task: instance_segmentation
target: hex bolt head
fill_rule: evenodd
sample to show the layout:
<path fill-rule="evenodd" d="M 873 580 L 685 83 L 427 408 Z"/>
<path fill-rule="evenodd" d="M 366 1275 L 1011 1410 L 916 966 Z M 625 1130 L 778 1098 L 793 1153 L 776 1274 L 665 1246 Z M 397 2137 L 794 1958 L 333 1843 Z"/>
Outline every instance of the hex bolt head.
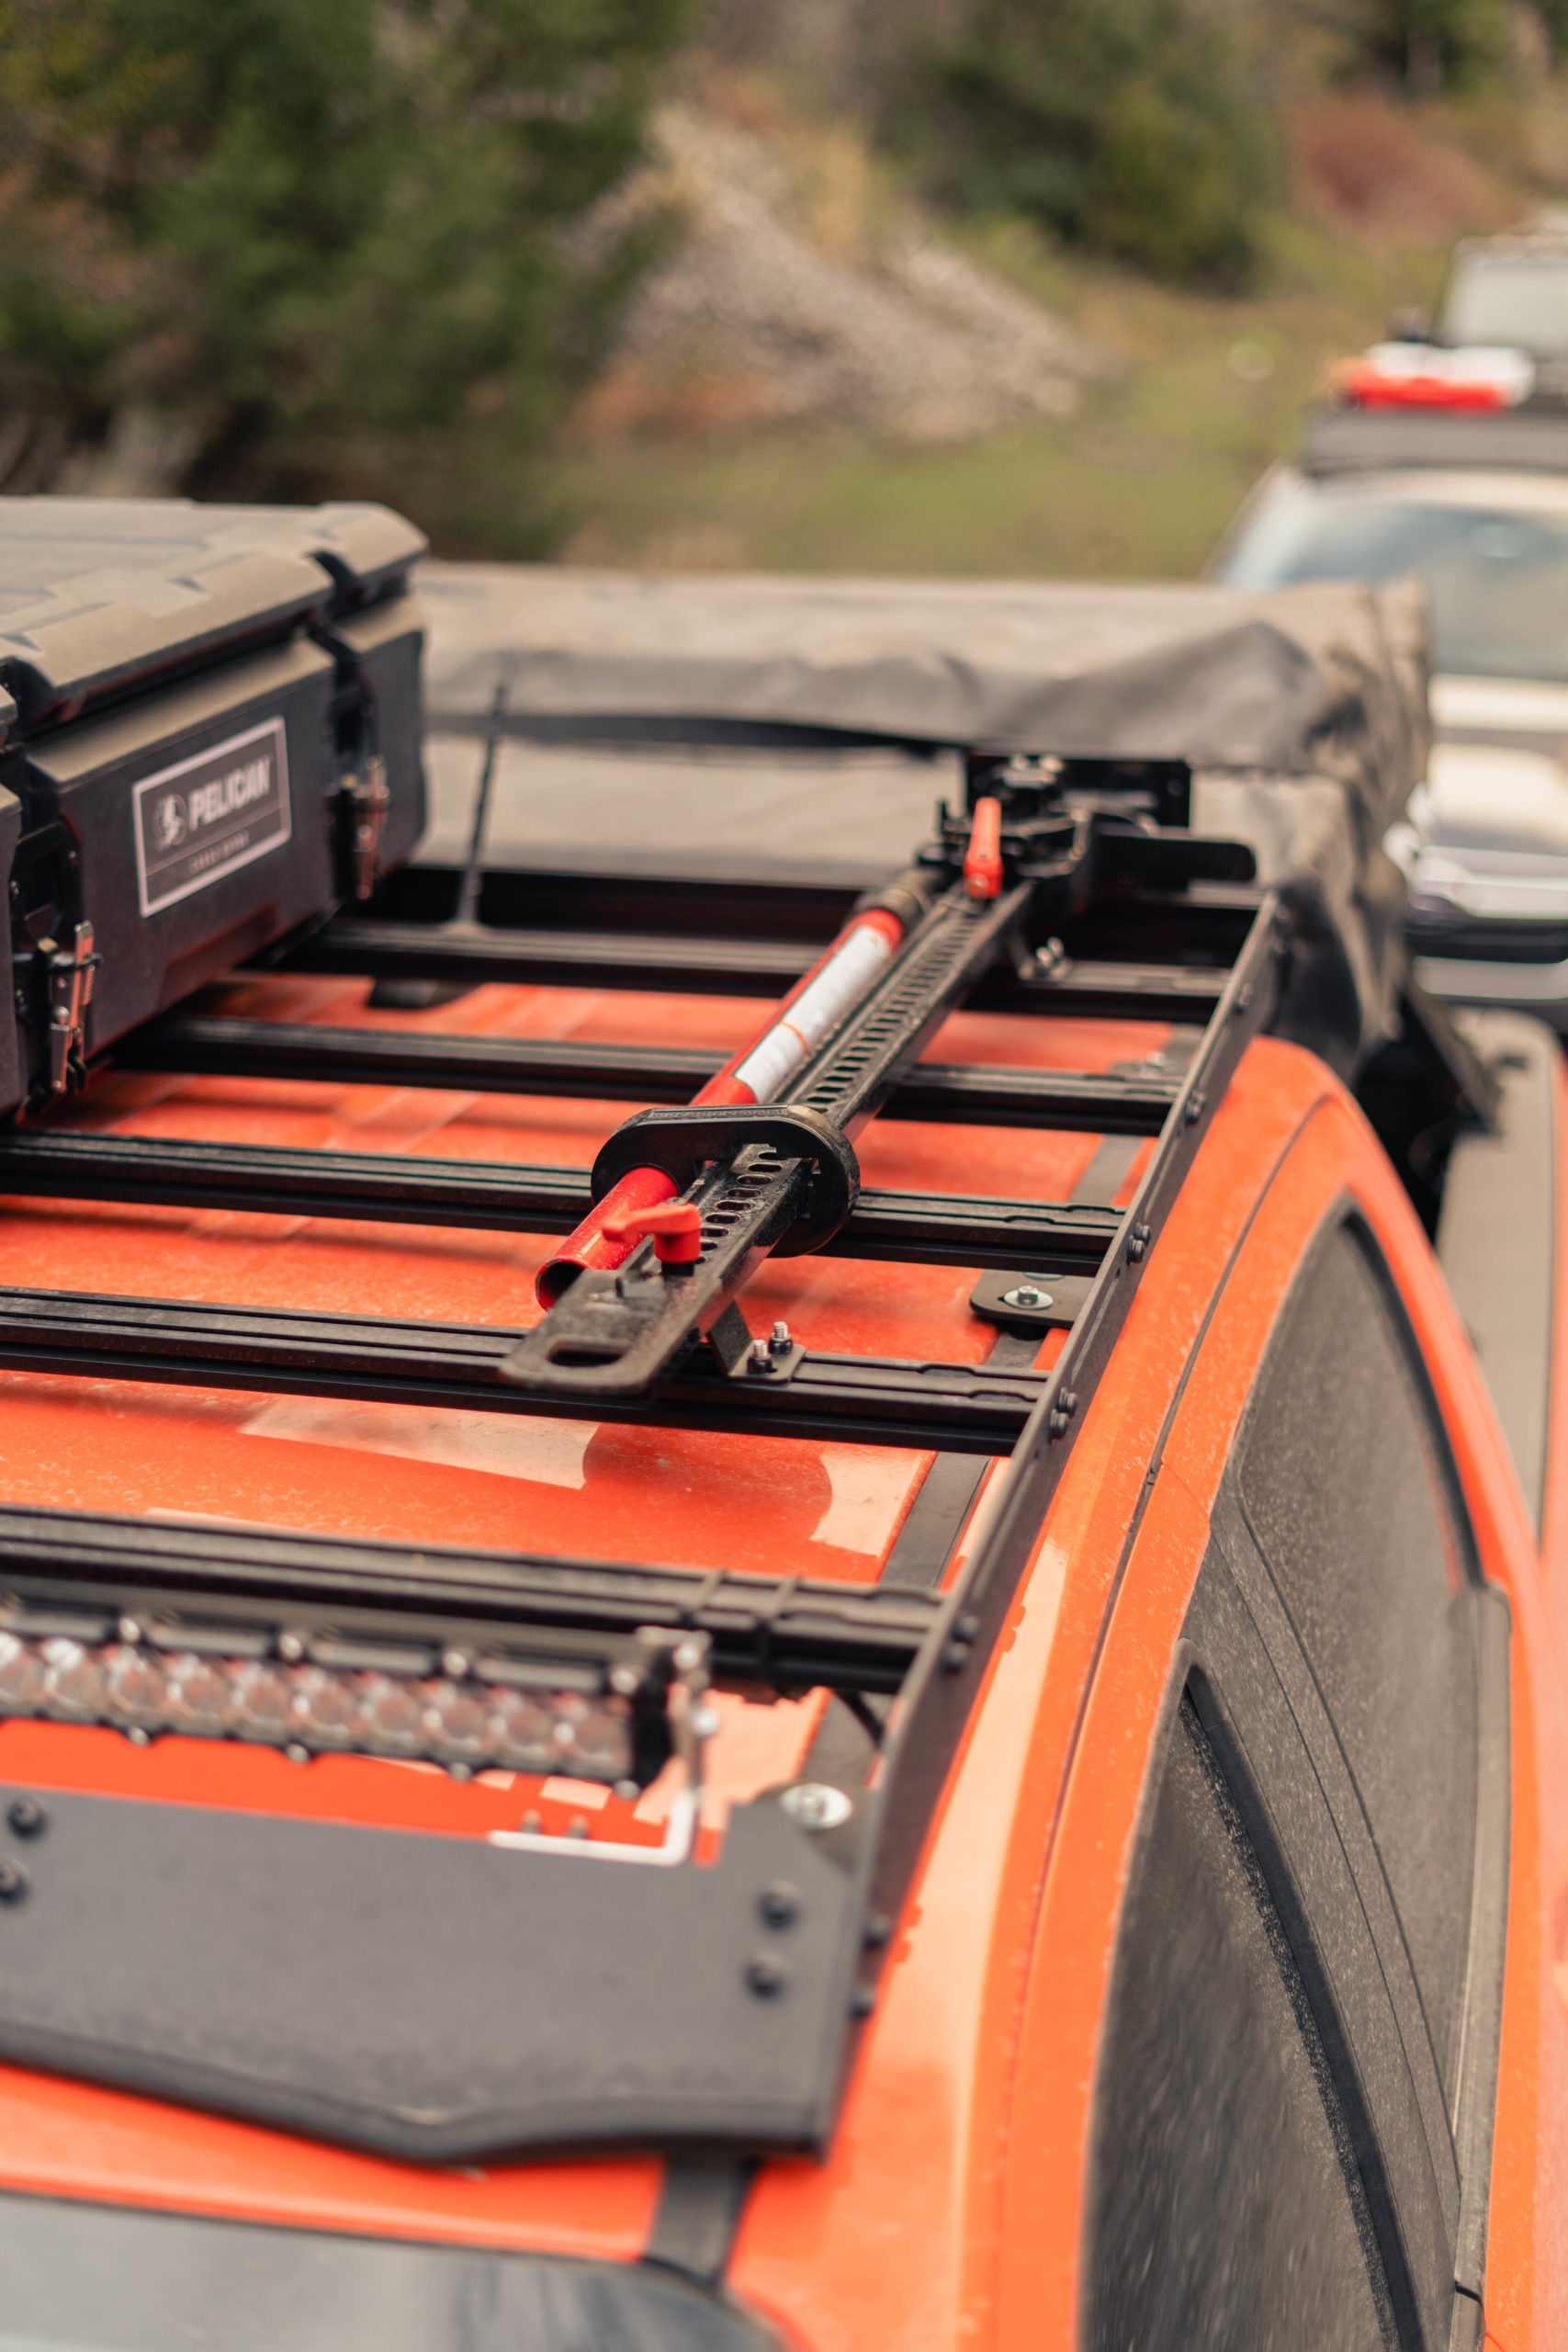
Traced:
<path fill-rule="evenodd" d="M 288 1663 L 297 1663 L 304 1658 L 306 1652 L 305 1641 L 298 1632 L 286 1631 L 279 1634 L 277 1642 L 277 1654 Z"/>
<path fill-rule="evenodd" d="M 747 1362 L 748 1372 L 751 1374 L 767 1373 L 772 1367 L 772 1359 L 769 1342 L 759 1337 L 752 1341 Z"/>
<path fill-rule="evenodd" d="M 839 1827 L 848 1821 L 852 1811 L 852 1800 L 844 1792 L 829 1784 L 805 1781 L 784 1791 L 779 1801 L 782 1808 L 803 1827 L 815 1833 Z"/>
<path fill-rule="evenodd" d="M 48 1815 L 42 1804 L 31 1796 L 21 1796 L 13 1800 L 7 1809 L 6 1820 L 11 1831 L 19 1838 L 31 1838 L 41 1835 L 48 1826 Z"/>
<path fill-rule="evenodd" d="M 746 1984 L 754 1994 L 766 1998 L 777 1997 L 787 1986 L 789 1972 L 786 1964 L 773 1954 L 764 1952 L 753 1956 L 747 1965 L 745 1973 Z"/>
<path fill-rule="evenodd" d="M 787 1352 L 794 1343 L 787 1321 L 776 1320 L 773 1324 L 768 1342 L 769 1351 L 775 1355 Z"/>
<path fill-rule="evenodd" d="M 763 1920 L 771 1927 L 782 1928 L 792 1924 L 799 1915 L 800 1898 L 797 1889 L 787 1882 L 779 1881 L 766 1886 L 759 1898 L 759 1910 Z"/>
<path fill-rule="evenodd" d="M 1032 1283 L 1022 1283 L 1001 1295 L 1001 1304 L 1014 1308 L 1048 1310 L 1054 1304 L 1053 1296 Z"/>
<path fill-rule="evenodd" d="M 15 1903 L 25 1895 L 28 1883 L 27 1874 L 18 1864 L 8 1860 L 0 1860 L 0 1903 Z"/>

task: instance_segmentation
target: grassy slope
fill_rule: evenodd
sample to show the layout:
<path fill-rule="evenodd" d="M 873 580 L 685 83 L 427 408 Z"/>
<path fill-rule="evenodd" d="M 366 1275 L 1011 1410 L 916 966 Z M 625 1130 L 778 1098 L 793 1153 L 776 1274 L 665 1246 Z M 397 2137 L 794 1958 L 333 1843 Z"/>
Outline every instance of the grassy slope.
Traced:
<path fill-rule="evenodd" d="M 1076 416 L 961 447 L 896 448 L 834 433 L 601 439 L 565 457 L 563 489 L 578 521 L 564 551 L 570 560 L 650 566 L 1013 574 L 1182 575 L 1199 567 L 1258 471 L 1291 445 L 1332 360 L 1383 332 L 1395 307 L 1431 300 L 1453 235 L 1496 225 L 1528 207 L 1540 191 L 1495 162 L 1508 130 L 1445 119 L 1415 127 L 1370 100 L 1318 110 L 1296 137 L 1295 200 L 1272 224 L 1259 292 L 1230 301 L 1158 288 L 1130 274 L 1055 254 L 1013 222 L 968 238 L 979 254 L 1043 299 L 1116 356 L 1114 377 L 1085 393 Z"/>

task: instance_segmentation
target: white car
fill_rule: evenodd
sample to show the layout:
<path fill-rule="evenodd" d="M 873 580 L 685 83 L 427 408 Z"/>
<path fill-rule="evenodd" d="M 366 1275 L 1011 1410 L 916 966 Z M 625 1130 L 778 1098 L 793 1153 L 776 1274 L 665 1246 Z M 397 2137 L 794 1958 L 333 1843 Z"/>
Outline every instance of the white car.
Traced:
<path fill-rule="evenodd" d="M 1527 1008 L 1568 1031 L 1568 414 L 1473 417 L 1338 411 L 1326 413 L 1301 464 L 1273 468 L 1244 507 L 1211 568 L 1218 579 L 1256 589 L 1314 579 L 1419 577 L 1428 589 L 1433 633 L 1432 716 L 1437 737 L 1425 789 L 1411 805 L 1416 832 L 1410 931 L 1419 977 L 1433 992 L 1457 1001 Z"/>

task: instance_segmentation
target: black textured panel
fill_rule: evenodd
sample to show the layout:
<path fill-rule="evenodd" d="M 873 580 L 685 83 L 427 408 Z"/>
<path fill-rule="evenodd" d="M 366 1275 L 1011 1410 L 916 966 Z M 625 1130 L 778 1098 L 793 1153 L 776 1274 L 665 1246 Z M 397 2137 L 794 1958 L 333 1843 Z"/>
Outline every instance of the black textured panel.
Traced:
<path fill-rule="evenodd" d="M 510 2148 L 722 2140 L 762 2149 L 819 2144 L 830 2120 L 854 1950 L 846 1879 L 773 1802 L 733 1814 L 718 1865 L 666 1867 L 499 1848 L 482 1841 L 41 1792 L 48 1826 L 19 1849 L 28 1889 L 0 1908 L 0 2056 L 420 2160 L 467 2160 Z M 766 1925 L 759 1898 L 783 1882 L 796 1897 L 786 1924 Z"/>

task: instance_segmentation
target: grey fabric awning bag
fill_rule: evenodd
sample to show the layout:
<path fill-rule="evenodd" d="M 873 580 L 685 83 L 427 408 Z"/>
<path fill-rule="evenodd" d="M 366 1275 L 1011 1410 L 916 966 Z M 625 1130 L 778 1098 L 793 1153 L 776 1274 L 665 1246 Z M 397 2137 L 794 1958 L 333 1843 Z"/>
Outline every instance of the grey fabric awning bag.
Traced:
<path fill-rule="evenodd" d="M 1282 891 L 1292 911 L 1302 952 L 1282 1019 L 1285 1030 L 1345 1069 L 1393 1030 L 1404 883 L 1383 844 L 1426 769 L 1427 652 L 1425 603 L 1415 584 L 1315 583 L 1260 594 L 1215 585 L 849 580 L 753 575 L 664 577 L 549 567 L 429 565 L 422 578 L 431 624 L 427 702 L 434 729 L 467 731 L 483 725 L 503 680 L 513 730 L 586 742 L 781 741 L 795 736 L 1054 752 L 1064 756 L 1184 760 L 1195 772 L 1194 827 L 1248 842 L 1263 882 Z"/>

